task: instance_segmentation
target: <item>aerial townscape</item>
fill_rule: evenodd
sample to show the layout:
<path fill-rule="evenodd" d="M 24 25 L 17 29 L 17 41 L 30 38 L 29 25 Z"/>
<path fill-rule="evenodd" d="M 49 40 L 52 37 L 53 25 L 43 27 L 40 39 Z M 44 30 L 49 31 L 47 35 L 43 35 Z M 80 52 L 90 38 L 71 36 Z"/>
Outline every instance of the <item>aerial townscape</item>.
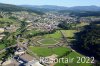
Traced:
<path fill-rule="evenodd" d="M 29 5 L 16 5 L 0 3 L 0 66 L 100 66 L 100 7 L 96 6 L 85 6 L 67 7 L 50 5 L 37 6 Z M 61 61 L 57 62 L 59 58 L 60 60 Z"/>

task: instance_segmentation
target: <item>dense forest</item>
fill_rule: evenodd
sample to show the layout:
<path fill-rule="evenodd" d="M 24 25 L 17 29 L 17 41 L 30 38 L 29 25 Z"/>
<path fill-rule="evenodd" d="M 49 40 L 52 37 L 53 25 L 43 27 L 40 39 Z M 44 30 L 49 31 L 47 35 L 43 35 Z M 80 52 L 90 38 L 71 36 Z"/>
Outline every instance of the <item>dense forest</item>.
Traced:
<path fill-rule="evenodd" d="M 91 54 L 91 56 L 95 56 L 96 58 L 100 60 L 100 25 L 95 24 L 91 24 L 91 25 L 85 27 L 84 30 L 83 30 L 80 32 L 76 34 L 77 42 L 78 43 L 76 43 L 79 48 L 86 51 L 83 52 L 87 52 Z"/>
<path fill-rule="evenodd" d="M 57 12 L 60 13 L 66 14 L 64 13 L 74 16 L 82 17 L 95 16 L 100 16 L 100 12 L 98 11 L 82 11 L 78 10 L 80 11 L 72 10 L 61 10 Z"/>
<path fill-rule="evenodd" d="M 62 21 L 62 22 L 58 24 L 58 28 L 59 27 L 63 29 L 68 29 L 70 27 L 67 23 L 66 21 Z"/>
<path fill-rule="evenodd" d="M 70 15 L 74 15 L 77 16 L 82 17 L 95 16 L 100 16 L 100 12 L 98 11 L 79 11 L 75 12 L 71 12 Z"/>

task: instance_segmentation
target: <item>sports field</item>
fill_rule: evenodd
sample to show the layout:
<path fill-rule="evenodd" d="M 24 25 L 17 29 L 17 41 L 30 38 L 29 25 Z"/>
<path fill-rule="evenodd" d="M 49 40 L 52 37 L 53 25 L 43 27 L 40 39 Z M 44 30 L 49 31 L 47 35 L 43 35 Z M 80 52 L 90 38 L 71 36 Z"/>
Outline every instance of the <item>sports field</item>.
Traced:
<path fill-rule="evenodd" d="M 49 56 L 53 54 L 55 54 L 59 56 L 61 56 L 67 52 L 71 50 L 70 49 L 65 47 L 61 47 L 53 48 L 48 48 L 40 47 L 36 47 L 30 46 L 29 49 L 31 50 L 39 56 L 43 56 L 44 57 Z"/>
<path fill-rule="evenodd" d="M 44 45 L 52 44 L 50 45 L 55 44 L 59 42 L 52 38 L 46 38 L 48 39 L 44 39 L 37 41 L 41 44 L 46 44 Z"/>
<path fill-rule="evenodd" d="M 38 38 L 36 38 L 38 43 L 40 44 L 47 45 L 53 45 L 59 43 L 60 39 L 61 41 L 62 36 L 60 32 L 61 31 L 57 31 L 51 34 L 46 34 L 42 36 L 41 36 Z M 34 38 L 35 38 L 35 37 L 34 36 Z"/>

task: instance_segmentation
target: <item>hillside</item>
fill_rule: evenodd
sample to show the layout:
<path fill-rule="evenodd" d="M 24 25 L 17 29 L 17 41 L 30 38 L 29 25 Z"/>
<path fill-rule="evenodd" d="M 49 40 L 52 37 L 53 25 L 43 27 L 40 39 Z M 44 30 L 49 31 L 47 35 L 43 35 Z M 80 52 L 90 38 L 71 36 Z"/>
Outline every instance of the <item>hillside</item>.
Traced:
<path fill-rule="evenodd" d="M 57 11 L 62 10 L 66 10 L 79 11 L 100 11 L 100 7 L 98 6 L 92 6 L 94 5 L 90 6 L 80 6 L 68 7 L 62 6 L 50 5 L 39 5 L 41 6 L 37 5 L 20 5 L 21 7 L 25 7 L 33 9 L 41 9 L 54 10 L 56 11 L 59 10 Z"/>
<path fill-rule="evenodd" d="M 38 14 L 42 14 L 44 13 L 31 9 L 27 8 L 14 5 L 8 4 L 6 4 L 0 3 L 0 11 L 9 12 L 24 11 L 33 12 Z"/>

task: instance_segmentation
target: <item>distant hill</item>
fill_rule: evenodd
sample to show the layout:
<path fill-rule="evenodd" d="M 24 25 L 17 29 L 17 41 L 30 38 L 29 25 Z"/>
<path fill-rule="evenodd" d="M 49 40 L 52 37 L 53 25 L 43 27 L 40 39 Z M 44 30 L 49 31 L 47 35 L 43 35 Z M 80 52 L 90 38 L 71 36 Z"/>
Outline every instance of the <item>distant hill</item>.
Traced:
<path fill-rule="evenodd" d="M 42 10 L 40 9 L 44 10 L 42 9 L 47 10 L 56 10 L 54 11 L 63 10 L 71 10 L 78 11 L 76 10 L 83 11 L 100 11 L 100 7 L 96 6 L 81 6 L 69 7 L 60 6 L 50 5 L 43 5 L 39 6 L 35 5 L 20 5 L 21 7 L 25 7 L 33 9 L 38 9 Z"/>
<path fill-rule="evenodd" d="M 45 12 L 49 12 L 49 11 L 56 11 L 60 13 L 66 13 L 66 12 L 68 13 L 69 11 L 72 14 L 74 13 L 75 15 L 78 15 L 78 16 L 85 16 L 84 14 L 92 15 L 91 16 L 94 15 L 95 16 L 95 15 L 98 15 L 99 16 L 99 13 L 98 13 L 100 11 L 100 7 L 97 6 L 75 6 L 75 7 L 64 7 L 64 6 L 55 6 L 55 5 L 41 5 L 41 6 L 37 6 L 37 5 L 11 5 L 11 4 L 3 4 L 3 3 L 0 3 L 0 11 L 7 11 L 7 12 L 12 11 L 13 13 L 14 11 L 28 11 L 28 12 L 33 12 L 38 14 L 44 14 Z M 93 13 L 95 13 L 93 14 Z M 79 12 L 79 13 L 78 12 Z M 89 13 L 90 12 L 90 13 Z M 87 16 L 87 15 L 86 16 Z"/>
<path fill-rule="evenodd" d="M 96 6 L 82 6 L 68 7 L 59 6 L 51 5 L 44 5 L 40 6 L 32 5 L 19 5 L 22 7 L 30 8 L 31 9 L 43 12 L 55 11 L 59 13 L 65 14 L 69 14 L 73 16 L 85 17 L 90 16 L 100 16 L 100 7 Z"/>
<path fill-rule="evenodd" d="M 50 5 L 40 5 L 42 6 L 34 5 L 19 5 L 22 7 L 30 8 L 31 9 L 35 9 L 39 11 L 46 12 L 51 11 L 55 11 L 67 9 L 67 7 L 60 6 Z"/>
<path fill-rule="evenodd" d="M 98 6 L 77 6 L 69 8 L 70 10 L 74 10 L 87 11 L 100 11 L 100 7 Z"/>
<path fill-rule="evenodd" d="M 39 14 L 43 14 L 41 12 L 31 9 L 24 7 L 16 6 L 18 5 L 6 4 L 0 3 L 0 11 L 11 12 L 20 11 L 24 11 L 33 12 Z"/>

